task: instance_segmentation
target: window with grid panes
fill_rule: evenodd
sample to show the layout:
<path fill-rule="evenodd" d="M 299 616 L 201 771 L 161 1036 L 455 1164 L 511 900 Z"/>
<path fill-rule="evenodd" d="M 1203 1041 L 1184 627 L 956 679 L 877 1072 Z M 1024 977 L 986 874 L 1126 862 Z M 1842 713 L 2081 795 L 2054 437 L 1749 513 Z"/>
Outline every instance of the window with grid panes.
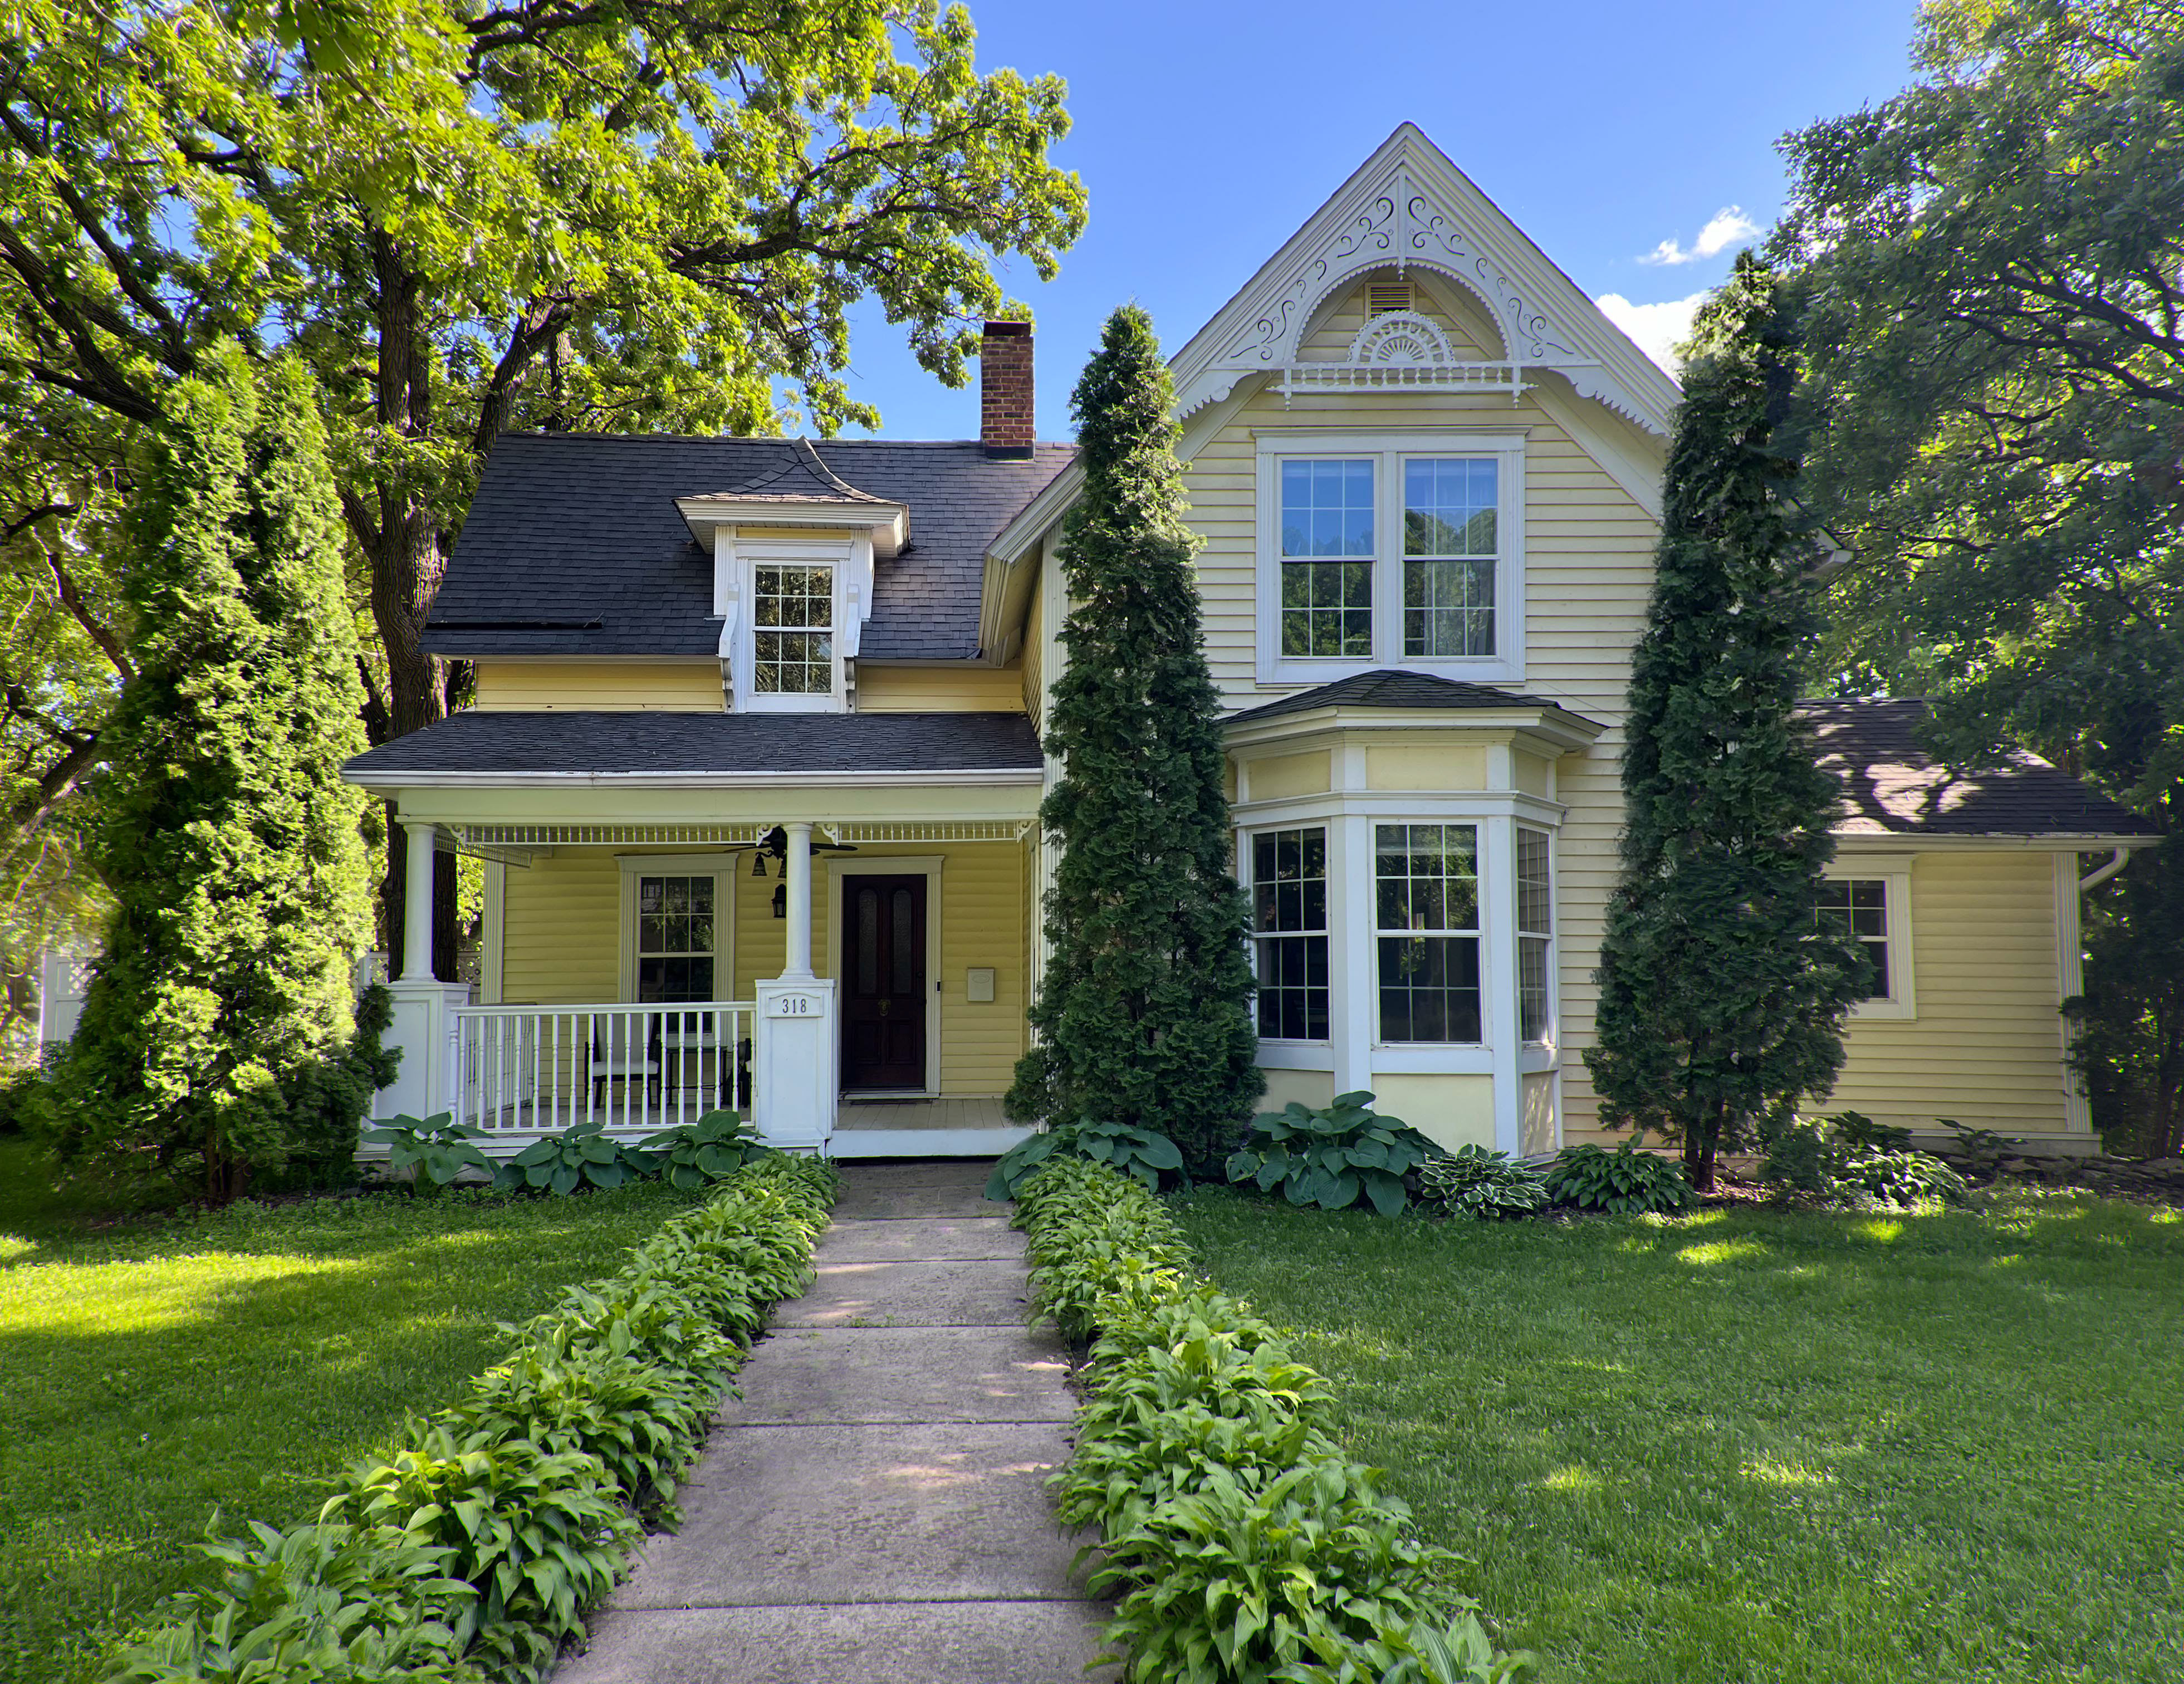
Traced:
<path fill-rule="evenodd" d="M 756 694 L 825 694 L 833 689 L 833 568 L 822 566 L 759 566 L 755 570 L 753 605 L 754 661 L 751 688 Z"/>
<path fill-rule="evenodd" d="M 1253 839 L 1251 875 L 1257 981 L 1256 1009 L 1259 1036 L 1268 1039 L 1323 1041 L 1329 1038 L 1329 942 L 1327 932 L 1326 832 L 1320 827 L 1257 833 Z"/>
<path fill-rule="evenodd" d="M 1368 460 L 1286 460 L 1280 464 L 1280 633 L 1283 654 L 1297 656 L 1370 658 L 1373 649 L 1373 577 L 1375 551 L 1375 463 Z"/>
<path fill-rule="evenodd" d="M 695 875 L 640 876 L 638 886 L 637 992 L 639 1001 L 671 1003 L 715 1000 L 716 878 L 710 874 Z"/>
<path fill-rule="evenodd" d="M 1375 905 L 1379 1037 L 1382 1041 L 1475 1043 L 1483 1040 L 1480 992 L 1476 826 L 1456 824 L 1379 824 L 1375 826 Z"/>
<path fill-rule="evenodd" d="M 1816 922 L 1821 932 L 1850 935 L 1858 940 L 1873 963 L 1873 979 L 1864 998 L 1886 1001 L 1895 996 L 1888 964 L 1888 935 L 1886 882 L 1880 879 L 1826 879 L 1820 884 Z"/>
<path fill-rule="evenodd" d="M 1498 463 L 1493 459 L 1411 457 L 1404 460 L 1404 557 L 1402 569 L 1402 653 L 1406 659 L 1490 656 L 1496 653 L 1496 572 L 1498 551 Z"/>
<path fill-rule="evenodd" d="M 1517 831 L 1517 918 L 1518 973 L 1518 1010 L 1521 1040 L 1527 1042 L 1544 1042 L 1552 1030 L 1549 979 L 1553 934 L 1549 837 L 1546 833 L 1519 827 Z"/>

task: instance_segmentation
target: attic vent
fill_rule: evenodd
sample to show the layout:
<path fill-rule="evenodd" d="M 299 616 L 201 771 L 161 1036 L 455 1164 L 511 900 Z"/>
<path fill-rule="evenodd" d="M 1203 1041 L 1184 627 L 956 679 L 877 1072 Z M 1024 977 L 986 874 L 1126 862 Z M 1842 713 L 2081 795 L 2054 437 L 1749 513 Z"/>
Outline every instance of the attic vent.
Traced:
<path fill-rule="evenodd" d="M 1373 317 L 1398 312 L 1407 312 L 1414 309 L 1414 287 L 1408 282 L 1370 283 L 1368 287 L 1368 315 Z"/>

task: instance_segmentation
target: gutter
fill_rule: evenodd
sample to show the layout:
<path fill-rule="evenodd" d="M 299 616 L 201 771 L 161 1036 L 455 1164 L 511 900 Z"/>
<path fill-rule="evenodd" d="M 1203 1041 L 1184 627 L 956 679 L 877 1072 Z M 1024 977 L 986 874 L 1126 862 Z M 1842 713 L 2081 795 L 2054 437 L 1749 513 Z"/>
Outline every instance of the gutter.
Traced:
<path fill-rule="evenodd" d="M 846 769 L 836 771 L 794 772 L 493 772 L 373 771 L 362 776 L 343 770 L 343 781 L 375 790 L 387 791 L 406 789 L 727 789 L 820 787 L 838 785 L 894 788 L 1039 786 L 1044 782 L 1043 768 L 972 768 L 950 772 Z"/>
<path fill-rule="evenodd" d="M 2128 863 L 2131 849 L 2120 845 L 2114 848 L 2111 859 L 2078 879 L 2077 888 L 2081 894 L 2100 884 L 2115 875 Z"/>

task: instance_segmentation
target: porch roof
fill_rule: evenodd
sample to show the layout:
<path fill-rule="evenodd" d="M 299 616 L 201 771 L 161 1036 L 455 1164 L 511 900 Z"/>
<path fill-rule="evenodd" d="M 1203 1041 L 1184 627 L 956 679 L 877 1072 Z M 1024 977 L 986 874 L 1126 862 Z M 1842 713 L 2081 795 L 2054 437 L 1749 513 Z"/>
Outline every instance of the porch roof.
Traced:
<path fill-rule="evenodd" d="M 678 778 L 793 774 L 816 776 L 918 775 L 944 783 L 954 778 L 1038 780 L 1044 767 L 1037 734 L 1024 716 L 1002 713 L 699 714 L 655 711 L 470 711 L 463 712 L 353 758 L 343 768 L 347 781 L 374 787 L 481 780 L 575 778 Z"/>

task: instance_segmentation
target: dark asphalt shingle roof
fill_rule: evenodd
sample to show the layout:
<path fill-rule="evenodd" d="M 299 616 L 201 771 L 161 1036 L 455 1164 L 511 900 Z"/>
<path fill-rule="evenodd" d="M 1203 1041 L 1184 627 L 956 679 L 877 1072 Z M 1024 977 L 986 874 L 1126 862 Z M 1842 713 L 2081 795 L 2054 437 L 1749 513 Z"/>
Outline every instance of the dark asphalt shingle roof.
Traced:
<path fill-rule="evenodd" d="M 1351 676 L 1230 716 L 1226 722 L 1253 721 L 1330 706 L 1342 706 L 1429 710 L 1485 710 L 1513 708 L 1545 708 L 1567 712 L 1552 700 L 1439 677 L 1403 671 L 1379 670 Z"/>
<path fill-rule="evenodd" d="M 1917 698 L 1803 701 L 1797 711 L 1814 727 L 1821 763 L 1838 777 L 1845 790 L 1845 814 L 1837 834 L 1926 836 L 2154 835 L 2148 822 L 2039 757 L 2021 750 L 2012 750 L 2001 766 L 1973 771 L 1951 768 L 1927 754 L 1917 739 L 1928 708 Z"/>
<path fill-rule="evenodd" d="M 343 770 L 354 782 L 396 782 L 403 773 L 691 773 L 1019 771 L 1035 775 L 1044 766 L 1036 733 L 1024 716 L 1000 713 L 741 714 L 714 713 L 468 711 L 352 758 Z"/>
<path fill-rule="evenodd" d="M 861 655 L 870 660 L 967 660 L 977 655 L 983 555 L 995 535 L 1074 458 L 1071 444 L 1039 444 L 1029 460 L 991 460 L 977 442 L 805 441 L 646 435 L 506 434 L 492 450 L 421 641 L 426 652 L 450 655 L 715 655 L 721 622 L 711 615 L 712 564 L 676 509 L 676 499 L 732 493 L 840 498 L 830 480 L 910 510 L 909 549 L 877 564 L 873 611 L 861 634 Z"/>

